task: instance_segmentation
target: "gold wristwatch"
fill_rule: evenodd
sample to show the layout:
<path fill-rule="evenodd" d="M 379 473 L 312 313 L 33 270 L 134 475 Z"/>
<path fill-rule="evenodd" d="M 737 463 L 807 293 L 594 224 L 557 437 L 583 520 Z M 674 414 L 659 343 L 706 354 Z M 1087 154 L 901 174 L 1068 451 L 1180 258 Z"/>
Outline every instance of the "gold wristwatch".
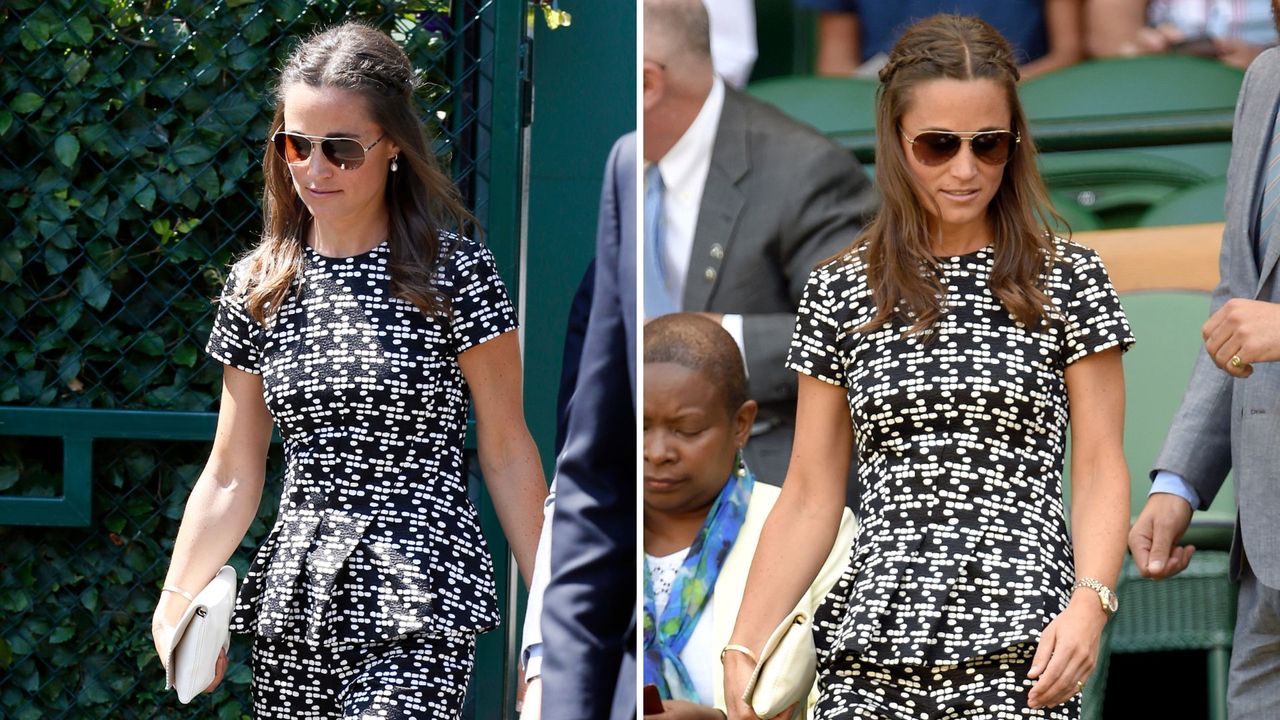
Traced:
<path fill-rule="evenodd" d="M 1100 599 L 1102 608 L 1108 619 L 1118 610 L 1118 599 L 1115 593 L 1109 588 L 1098 580 L 1092 578 L 1084 577 L 1076 580 L 1072 587 L 1072 591 L 1081 588 L 1088 588 L 1095 591 L 1098 595 Z"/>

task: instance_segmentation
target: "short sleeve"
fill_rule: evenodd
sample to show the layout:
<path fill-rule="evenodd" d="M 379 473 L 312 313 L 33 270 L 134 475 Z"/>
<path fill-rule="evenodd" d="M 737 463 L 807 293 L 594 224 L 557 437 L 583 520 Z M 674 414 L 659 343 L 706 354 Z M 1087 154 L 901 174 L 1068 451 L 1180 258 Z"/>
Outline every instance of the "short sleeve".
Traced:
<path fill-rule="evenodd" d="M 820 267 L 811 274 L 806 284 L 797 314 L 796 325 L 786 362 L 787 367 L 833 385 L 845 386 L 846 382 L 842 362 L 838 352 L 838 323 L 835 318 L 836 299 L 828 285 L 831 276 Z"/>
<path fill-rule="evenodd" d="M 1068 365 L 1085 356 L 1115 347 L 1127 351 L 1135 342 L 1130 325 L 1100 257 L 1092 250 L 1085 249 L 1073 259 L 1071 293 L 1065 304 L 1065 364 Z"/>
<path fill-rule="evenodd" d="M 446 271 L 447 287 L 451 305 L 452 333 L 455 353 L 460 354 L 471 348 L 517 328 L 518 321 L 504 284 L 497 271 L 496 263 L 491 251 L 481 243 L 464 239 L 459 243 L 449 259 Z"/>
<path fill-rule="evenodd" d="M 243 281 L 243 268 L 238 265 L 233 267 L 224 286 L 211 333 L 206 348 L 208 355 L 225 364 L 253 374 L 261 374 L 260 361 L 260 348 L 262 340 L 262 328 L 248 313 L 245 299 L 241 293 Z"/>

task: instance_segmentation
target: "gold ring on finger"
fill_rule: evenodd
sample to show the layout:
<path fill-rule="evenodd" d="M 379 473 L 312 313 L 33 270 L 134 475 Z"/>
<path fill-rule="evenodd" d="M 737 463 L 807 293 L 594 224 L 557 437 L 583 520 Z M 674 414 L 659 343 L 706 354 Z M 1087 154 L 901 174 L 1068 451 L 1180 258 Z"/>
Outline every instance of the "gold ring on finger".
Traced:
<path fill-rule="evenodd" d="M 1243 364 L 1243 362 L 1239 355 L 1233 355 L 1230 359 L 1230 363 L 1234 368 L 1240 368 Z"/>
<path fill-rule="evenodd" d="M 1077 683 L 1078 692 L 1083 692 L 1085 688 L 1085 682 L 1083 681 L 1077 681 L 1076 685 Z"/>

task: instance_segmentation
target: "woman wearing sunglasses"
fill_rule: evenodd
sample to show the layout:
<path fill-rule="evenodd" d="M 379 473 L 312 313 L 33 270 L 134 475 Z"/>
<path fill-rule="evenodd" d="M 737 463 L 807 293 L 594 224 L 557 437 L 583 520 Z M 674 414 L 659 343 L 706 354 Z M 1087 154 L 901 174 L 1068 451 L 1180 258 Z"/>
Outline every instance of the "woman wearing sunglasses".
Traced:
<path fill-rule="evenodd" d="M 499 623 L 493 569 L 462 468 L 469 405 L 474 405 L 479 460 L 504 531 L 527 582 L 532 565 L 547 487 L 522 412 L 521 367 L 515 313 L 487 248 L 461 234 L 473 221 L 433 156 L 414 106 L 414 73 L 403 51 L 381 31 L 346 23 L 307 40 L 292 54 L 282 73 L 265 161 L 264 230 L 260 245 L 231 269 L 207 351 L 225 365 L 222 404 L 211 457 L 188 502 L 152 628 L 161 651 L 181 610 L 237 548 L 258 508 L 273 422 L 283 437 L 286 471 L 277 521 L 255 556 L 239 592 L 231 629 L 252 634 L 253 704 L 256 718 L 458 718 L 474 655 L 476 635 Z"/>
<path fill-rule="evenodd" d="M 782 493 L 763 530 L 725 662 L 726 697 L 740 698 L 764 642 L 818 572 L 838 526 L 850 453 L 856 452 L 865 493 L 851 563 L 814 619 L 820 646 L 818 718 L 1078 718 L 1078 695 L 1093 668 L 1103 627 L 1116 606 L 1112 591 L 1125 549 L 1129 488 L 1123 452 L 1123 352 L 1134 340 L 1098 255 L 1051 232 L 1061 221 L 1050 208 L 1016 90 L 1018 71 L 1009 45 L 992 27 L 974 18 L 938 15 L 911 26 L 893 50 L 877 101 L 877 178 L 884 198 L 881 212 L 847 251 L 814 271 L 804 294 L 788 364 L 800 373 L 796 441 Z M 1071 429 L 1072 500 L 1069 532 L 1060 484 L 1069 420 Z M 735 720 L 754 717 L 746 705 L 735 700 L 728 715 Z"/>

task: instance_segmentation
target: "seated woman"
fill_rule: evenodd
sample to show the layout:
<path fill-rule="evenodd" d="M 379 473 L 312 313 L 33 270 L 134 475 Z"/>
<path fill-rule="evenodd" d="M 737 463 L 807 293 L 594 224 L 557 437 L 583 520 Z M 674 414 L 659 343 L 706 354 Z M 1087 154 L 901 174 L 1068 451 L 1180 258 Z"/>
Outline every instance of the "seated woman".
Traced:
<path fill-rule="evenodd" d="M 756 481 L 740 456 L 756 413 L 756 403 L 747 397 L 745 371 L 736 343 L 718 323 L 692 313 L 661 316 L 644 327 L 644 527 L 645 575 L 644 616 L 644 683 L 657 685 L 664 702 L 663 718 L 723 718 L 724 703 L 720 651 L 728 642 L 760 531 L 780 489 Z M 844 570 L 853 541 L 855 521 L 846 507 L 834 546 L 805 599 L 815 610 Z"/>

